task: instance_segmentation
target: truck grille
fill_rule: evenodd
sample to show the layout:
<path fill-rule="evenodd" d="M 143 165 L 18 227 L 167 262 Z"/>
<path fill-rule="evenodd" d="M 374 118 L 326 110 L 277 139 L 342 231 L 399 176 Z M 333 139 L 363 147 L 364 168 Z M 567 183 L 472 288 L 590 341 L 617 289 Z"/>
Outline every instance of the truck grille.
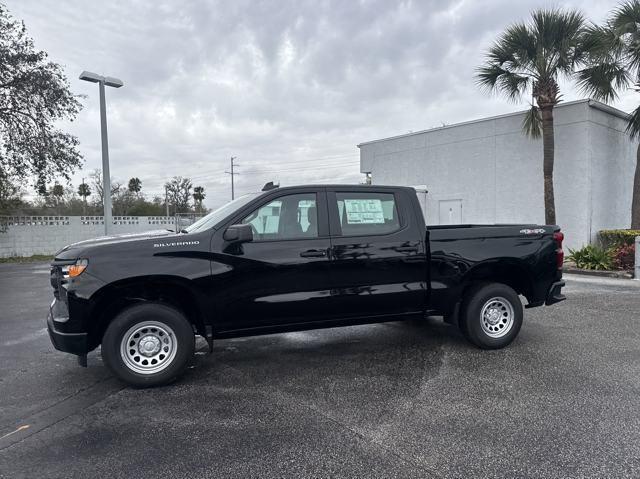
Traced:
<path fill-rule="evenodd" d="M 69 265 L 75 264 L 75 260 L 54 260 L 51 265 L 50 282 L 54 290 L 54 297 L 67 303 L 66 286 L 67 280 L 65 277 L 65 272 Z"/>

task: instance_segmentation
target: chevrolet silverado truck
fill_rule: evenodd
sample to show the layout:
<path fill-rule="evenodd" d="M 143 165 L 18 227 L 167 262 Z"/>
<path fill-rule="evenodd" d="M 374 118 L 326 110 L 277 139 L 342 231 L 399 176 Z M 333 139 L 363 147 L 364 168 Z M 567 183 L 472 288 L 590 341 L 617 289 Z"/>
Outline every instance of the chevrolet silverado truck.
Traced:
<path fill-rule="evenodd" d="M 118 378 L 133 386 L 144 387 L 169 383 L 180 375 L 194 355 L 196 334 L 206 339 L 212 351 L 214 339 L 437 316 L 458 327 L 470 342 L 483 349 L 505 348 L 517 335 L 523 323 L 523 309 L 562 302 L 563 235 L 558 226 L 523 225 L 480 225 L 426 226 L 419 201 L 413 188 L 369 185 L 320 185 L 265 189 L 233 200 L 178 233 L 166 230 L 146 233 L 104 237 L 72 244 L 59 251 L 52 262 L 51 281 L 55 294 L 46 323 L 54 348 L 77 355 L 80 364 L 86 366 L 87 353 L 100 346 L 103 361 Z"/>

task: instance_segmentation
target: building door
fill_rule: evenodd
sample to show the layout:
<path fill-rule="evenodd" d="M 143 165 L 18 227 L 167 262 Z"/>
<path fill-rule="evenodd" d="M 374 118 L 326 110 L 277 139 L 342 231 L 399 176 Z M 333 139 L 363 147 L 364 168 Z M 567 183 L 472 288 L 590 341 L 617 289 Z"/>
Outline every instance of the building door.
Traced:
<path fill-rule="evenodd" d="M 452 200 L 439 200 L 439 224 L 445 225 L 448 224 L 462 224 L 462 199 L 454 199 Z"/>

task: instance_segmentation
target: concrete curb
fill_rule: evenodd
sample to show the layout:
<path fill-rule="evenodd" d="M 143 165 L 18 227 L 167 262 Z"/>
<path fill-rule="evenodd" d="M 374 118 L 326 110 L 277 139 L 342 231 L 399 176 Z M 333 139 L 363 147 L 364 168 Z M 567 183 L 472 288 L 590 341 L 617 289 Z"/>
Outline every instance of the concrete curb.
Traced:
<path fill-rule="evenodd" d="M 588 275 L 574 274 L 565 274 L 562 279 L 566 280 L 568 285 L 575 283 L 582 283 L 600 285 L 607 285 L 616 288 L 631 288 L 640 291 L 640 281 L 635 279 L 619 278 L 604 277 Z"/>
<path fill-rule="evenodd" d="M 627 271 L 608 271 L 590 270 L 580 269 L 572 267 L 563 267 L 563 274 L 568 274 L 590 276 L 610 278 L 623 279 L 633 279 L 634 275 Z"/>

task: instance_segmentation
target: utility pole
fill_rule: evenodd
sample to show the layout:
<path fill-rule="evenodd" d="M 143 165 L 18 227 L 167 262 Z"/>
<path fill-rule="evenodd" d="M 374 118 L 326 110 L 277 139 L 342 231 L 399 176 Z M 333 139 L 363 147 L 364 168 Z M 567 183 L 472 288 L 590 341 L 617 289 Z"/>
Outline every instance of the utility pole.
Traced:
<path fill-rule="evenodd" d="M 234 166 L 240 166 L 236 164 L 234 164 L 236 157 L 231 156 L 230 160 L 230 171 L 225 171 L 225 173 L 230 174 L 231 178 L 231 198 L 233 201 L 234 197 L 234 175 L 238 175 L 240 173 L 234 172 Z"/>
<path fill-rule="evenodd" d="M 169 212 L 168 193 L 168 189 L 166 184 L 165 186 L 165 198 L 166 212 L 166 216 L 168 217 L 170 216 Z"/>

